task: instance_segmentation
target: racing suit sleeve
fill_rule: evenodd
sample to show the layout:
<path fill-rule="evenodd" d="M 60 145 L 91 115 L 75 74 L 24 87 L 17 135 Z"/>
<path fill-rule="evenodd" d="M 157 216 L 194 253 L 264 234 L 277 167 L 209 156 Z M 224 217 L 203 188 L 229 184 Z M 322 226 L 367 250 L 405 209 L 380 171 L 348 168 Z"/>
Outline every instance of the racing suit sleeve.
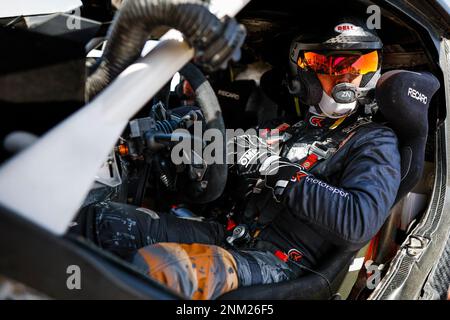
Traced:
<path fill-rule="evenodd" d="M 397 137 L 390 129 L 384 128 L 367 131 L 363 129 L 363 135 L 357 135 L 361 138 L 354 140 L 347 150 L 343 173 L 337 186 L 332 186 L 312 175 L 305 176 L 297 183 L 290 184 L 285 191 L 283 196 L 289 212 L 294 215 L 314 225 L 319 230 L 323 231 L 323 236 L 337 245 L 357 250 L 370 240 L 378 231 L 388 216 L 396 197 L 401 178 L 400 169 L 400 158 L 398 147 Z"/>

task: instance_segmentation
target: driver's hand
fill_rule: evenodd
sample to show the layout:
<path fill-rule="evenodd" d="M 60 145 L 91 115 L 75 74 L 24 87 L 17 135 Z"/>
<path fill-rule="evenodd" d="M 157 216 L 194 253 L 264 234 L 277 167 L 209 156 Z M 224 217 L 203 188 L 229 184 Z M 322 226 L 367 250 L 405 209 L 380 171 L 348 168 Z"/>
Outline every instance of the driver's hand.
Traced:
<path fill-rule="evenodd" d="M 307 174 L 300 165 L 291 162 L 286 158 L 281 157 L 277 156 L 272 156 L 267 158 L 260 167 L 259 170 L 260 177 L 264 180 L 264 186 L 272 190 L 274 197 L 279 203 L 283 194 L 288 185 L 297 182 L 301 179 L 307 175 Z"/>
<path fill-rule="evenodd" d="M 248 178 L 260 178 L 259 170 L 263 162 L 267 160 L 270 157 L 276 154 L 276 150 L 268 144 L 266 140 L 255 135 L 241 135 L 234 138 L 227 143 L 227 154 L 233 156 L 233 163 L 235 163 L 236 173 L 240 176 Z"/>

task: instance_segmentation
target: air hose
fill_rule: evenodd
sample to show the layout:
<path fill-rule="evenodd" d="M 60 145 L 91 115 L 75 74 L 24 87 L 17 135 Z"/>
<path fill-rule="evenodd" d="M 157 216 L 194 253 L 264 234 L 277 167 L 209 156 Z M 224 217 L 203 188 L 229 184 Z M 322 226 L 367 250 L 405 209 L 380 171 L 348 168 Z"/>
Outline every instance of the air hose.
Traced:
<path fill-rule="evenodd" d="M 164 26 L 176 29 L 182 33 L 189 44 L 195 48 L 195 54 L 194 61 L 207 71 L 213 71 L 225 66 L 230 59 L 238 60 L 240 56 L 240 48 L 245 38 L 246 33 L 244 27 L 236 22 L 234 18 L 224 17 L 221 21 L 207 9 L 203 1 L 195 0 L 143 0 L 135 1 L 129 0 L 124 2 L 114 18 L 107 36 L 108 40 L 104 53 L 97 69 L 88 77 L 86 85 L 86 96 L 88 100 L 92 98 L 107 86 L 111 82 L 127 67 L 139 57 L 145 44 L 151 33 L 157 27 Z"/>

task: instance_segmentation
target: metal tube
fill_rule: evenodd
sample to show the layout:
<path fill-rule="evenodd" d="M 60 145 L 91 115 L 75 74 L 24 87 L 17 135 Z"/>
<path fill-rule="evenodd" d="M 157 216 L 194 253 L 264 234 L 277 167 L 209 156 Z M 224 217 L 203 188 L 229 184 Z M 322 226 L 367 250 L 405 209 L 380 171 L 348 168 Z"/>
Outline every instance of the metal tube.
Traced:
<path fill-rule="evenodd" d="M 11 159 L 0 168 L 0 204 L 10 209 L 55 234 L 63 234 L 81 205 L 94 181 L 94 176 L 109 153 L 131 117 L 152 97 L 156 94 L 165 83 L 193 57 L 194 52 L 185 42 L 173 40 L 165 40 L 138 62 L 130 66 L 109 86 L 90 103 L 51 130 L 30 147 Z M 234 14 L 247 4 L 250 0 L 225 1 L 228 16 Z M 234 6 L 230 6 L 230 2 L 234 2 Z"/>

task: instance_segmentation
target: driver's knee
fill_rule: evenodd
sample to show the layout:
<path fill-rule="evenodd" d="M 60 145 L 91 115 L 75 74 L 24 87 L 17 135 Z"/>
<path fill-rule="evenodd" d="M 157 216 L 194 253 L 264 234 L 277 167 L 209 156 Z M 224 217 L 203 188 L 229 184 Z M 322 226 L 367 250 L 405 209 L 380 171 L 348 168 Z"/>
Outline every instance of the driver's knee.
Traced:
<path fill-rule="evenodd" d="M 214 299 L 225 293 L 238 287 L 238 280 L 237 265 L 233 256 L 226 250 L 218 246 L 202 244 L 159 243 L 140 249 L 133 259 L 132 263 L 153 279 L 161 283 L 185 297 L 193 299 Z"/>
<path fill-rule="evenodd" d="M 221 244 L 224 236 L 224 227 L 216 222 L 209 222 L 195 221 L 179 218 L 169 213 L 163 213 L 159 214 L 149 209 L 121 203 L 109 202 L 100 202 L 82 209 L 77 219 L 77 226 L 72 228 L 72 233 L 77 233 L 89 239 L 102 248 L 115 254 L 124 259 L 129 261 L 138 249 L 159 242 L 198 243 L 217 245 Z"/>
<path fill-rule="evenodd" d="M 70 232 L 79 234 L 92 241 L 100 247 L 126 260 L 130 260 L 138 249 L 164 239 L 157 239 L 158 235 L 166 233 L 158 229 L 166 229 L 165 222 L 161 220 L 158 214 L 148 209 L 121 203 L 109 202 L 99 202 L 82 209 L 79 214 L 74 227 Z"/>

